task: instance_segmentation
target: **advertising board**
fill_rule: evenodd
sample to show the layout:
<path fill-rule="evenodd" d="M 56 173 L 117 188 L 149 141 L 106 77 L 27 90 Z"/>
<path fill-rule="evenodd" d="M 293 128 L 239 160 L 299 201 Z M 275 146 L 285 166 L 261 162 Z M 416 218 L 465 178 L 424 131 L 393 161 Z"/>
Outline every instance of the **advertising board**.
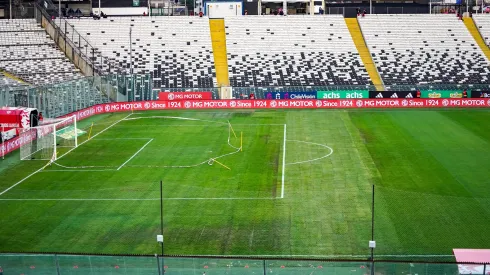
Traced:
<path fill-rule="evenodd" d="M 317 99 L 317 92 L 268 92 L 266 93 L 265 94 L 265 98 L 270 100 L 273 99 Z"/>
<path fill-rule="evenodd" d="M 188 100 L 211 100 L 212 98 L 212 92 L 160 92 L 159 95 L 159 100 L 162 101 L 169 101 Z"/>
<path fill-rule="evenodd" d="M 416 91 L 384 91 L 380 92 L 376 91 L 369 91 L 369 98 L 373 98 L 380 99 L 389 98 L 393 99 L 400 98 L 408 98 L 406 99 L 416 98 Z"/>
<path fill-rule="evenodd" d="M 97 105 L 68 114 L 62 117 L 67 117 L 76 115 L 77 120 L 82 120 L 98 114 L 117 112 L 123 112 L 153 110 L 175 110 L 198 109 L 351 109 L 394 108 L 490 108 L 490 98 L 485 98 L 471 99 L 465 98 L 459 99 L 455 98 L 445 99 L 438 98 L 436 99 L 343 99 L 321 100 L 257 100 L 194 100 L 172 101 L 152 101 L 130 102 L 122 102 L 102 104 Z M 26 137 L 21 140 L 17 137 L 3 143 L 4 147 L 0 152 L 0 158 L 3 152 L 6 154 L 17 149 L 23 144 L 30 141 L 34 137 Z"/>
<path fill-rule="evenodd" d="M 463 91 L 453 90 L 421 90 L 421 97 L 424 98 L 463 98 Z"/>
<path fill-rule="evenodd" d="M 334 90 L 332 91 L 317 91 L 317 99 L 356 99 L 369 98 L 369 91 L 365 90 Z"/>

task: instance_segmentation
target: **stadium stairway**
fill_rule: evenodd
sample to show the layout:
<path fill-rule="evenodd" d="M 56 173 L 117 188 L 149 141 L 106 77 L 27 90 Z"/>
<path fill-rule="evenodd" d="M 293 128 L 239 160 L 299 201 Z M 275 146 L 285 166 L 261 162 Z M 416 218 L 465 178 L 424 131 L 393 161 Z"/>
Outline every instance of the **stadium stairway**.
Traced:
<path fill-rule="evenodd" d="M 485 55 L 488 61 L 489 60 L 490 62 L 490 50 L 488 46 L 486 44 L 473 19 L 474 18 L 466 17 L 464 19 L 464 23 L 468 30 L 471 34 Z"/>
<path fill-rule="evenodd" d="M 382 91 L 384 88 L 379 74 L 370 53 L 368 49 L 362 33 L 361 29 L 357 20 L 357 18 L 345 18 L 346 23 L 355 45 L 358 51 L 362 61 L 369 75 L 372 82 L 375 86 L 377 91 Z"/>
<path fill-rule="evenodd" d="M 230 85 L 228 69 L 227 51 L 226 44 L 226 39 L 225 26 L 224 19 L 210 19 L 209 21 L 214 60 L 216 73 L 216 77 L 217 83 L 219 87 L 224 86 L 228 86 Z"/>

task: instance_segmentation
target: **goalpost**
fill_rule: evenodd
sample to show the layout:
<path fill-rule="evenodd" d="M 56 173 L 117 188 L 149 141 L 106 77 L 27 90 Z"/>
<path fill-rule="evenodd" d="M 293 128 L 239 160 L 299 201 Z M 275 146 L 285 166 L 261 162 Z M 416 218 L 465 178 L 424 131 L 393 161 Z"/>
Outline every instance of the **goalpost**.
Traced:
<path fill-rule="evenodd" d="M 44 160 L 55 161 L 59 156 L 59 151 L 65 152 L 78 146 L 78 134 L 76 116 L 72 116 L 66 118 L 53 120 L 45 124 L 35 127 L 21 129 L 20 134 L 21 147 L 20 148 L 20 156 L 21 160 Z M 68 149 L 59 149 L 61 148 L 70 148 Z"/>

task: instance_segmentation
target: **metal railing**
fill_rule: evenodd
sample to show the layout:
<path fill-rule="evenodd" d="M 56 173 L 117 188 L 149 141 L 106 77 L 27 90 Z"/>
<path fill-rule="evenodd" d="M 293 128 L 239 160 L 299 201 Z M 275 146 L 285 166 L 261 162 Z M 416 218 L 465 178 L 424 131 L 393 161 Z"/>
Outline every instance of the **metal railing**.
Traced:
<path fill-rule="evenodd" d="M 71 48 L 85 60 L 93 69 L 95 75 L 122 74 L 123 70 L 117 64 L 117 63 L 102 55 L 101 51 L 94 47 L 80 34 L 73 27 L 63 16 L 60 16 L 57 7 L 49 0 L 42 0 L 44 1 L 34 3 L 38 12 L 36 14 L 36 20 L 40 23 L 43 16 L 59 34 Z"/>

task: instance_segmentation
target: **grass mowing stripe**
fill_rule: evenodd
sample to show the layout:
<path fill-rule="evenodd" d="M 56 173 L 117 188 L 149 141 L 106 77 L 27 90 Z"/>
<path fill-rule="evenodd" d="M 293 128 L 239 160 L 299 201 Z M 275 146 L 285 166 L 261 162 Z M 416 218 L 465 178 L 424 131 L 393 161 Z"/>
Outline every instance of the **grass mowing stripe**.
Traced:
<path fill-rule="evenodd" d="M 0 193 L 0 197 L 1 196 L 13 188 L 31 177 L 44 169 L 48 164 L 46 164 L 46 165 L 37 170 L 13 185 L 2 192 Z M 93 136 L 94 137 L 95 137 L 109 129 L 124 119 L 132 115 L 130 113 L 129 115 L 122 119 L 117 121 Z M 75 149 L 87 142 L 90 139 L 87 139 L 78 145 L 78 147 L 70 149 L 69 151 L 57 158 L 58 160 L 60 159 Z"/>
<path fill-rule="evenodd" d="M 159 201 L 161 198 L 133 198 L 135 199 L 129 198 L 66 198 L 44 199 L 29 199 L 31 198 L 21 199 L 9 198 L 7 199 L 0 199 L 0 201 Z M 229 198 L 225 197 L 221 198 L 212 197 L 208 198 L 207 197 L 185 198 L 175 198 L 169 197 L 171 198 L 164 198 L 164 202 L 166 200 L 271 200 L 282 199 L 280 198 L 263 198 L 257 197 L 259 198 Z"/>
<path fill-rule="evenodd" d="M 281 198 L 284 198 L 284 194 L 285 190 L 284 191 L 285 185 L 285 176 L 286 158 L 286 144 L 287 126 L 288 125 L 284 124 L 284 130 L 283 145 L 283 149 L 282 168 L 282 179 L 281 194 Z"/>
<path fill-rule="evenodd" d="M 490 242 L 486 232 L 489 223 L 490 195 L 482 191 L 477 199 L 454 180 L 454 176 L 465 177 L 472 168 L 476 171 L 465 184 L 476 192 L 485 181 L 483 164 L 485 148 L 475 154 L 462 152 L 487 145 L 489 134 L 478 128 L 490 112 L 467 110 L 453 112 L 462 126 L 474 116 L 481 118 L 470 126 L 474 134 L 437 115 L 440 111 L 386 110 L 377 112 L 309 110 L 254 111 L 241 114 L 224 110 L 208 114 L 198 111 L 155 111 L 147 114 L 181 116 L 224 122 L 229 120 L 235 131 L 244 133 L 244 151 L 222 159 L 232 172 L 210 164 L 190 169 L 127 168 L 132 165 L 168 164 L 187 164 L 232 151 L 226 143 L 229 131 L 208 123 L 199 127 L 170 127 L 189 123 L 196 126 L 200 122 L 163 119 L 125 120 L 63 159 L 64 165 L 112 165 L 116 168 L 141 147 L 143 141 L 123 141 L 116 138 L 154 138 L 156 139 L 118 172 L 72 173 L 68 172 L 39 173 L 0 198 L 20 200 L 5 201 L 0 199 L 0 224 L 6 225 L 0 229 L 0 251 L 42 251 L 152 254 L 159 251 L 153 236 L 159 233 L 159 179 L 164 181 L 165 232 L 167 253 L 195 255 L 299 255 L 358 259 L 370 255 L 366 243 L 370 238 L 370 186 L 377 185 L 376 225 L 377 257 L 450 260 L 452 247 L 478 247 Z M 287 142 L 286 161 L 295 162 L 320 158 L 330 150 L 306 142 L 321 144 L 334 148 L 335 154 L 315 161 L 288 166 L 288 196 L 280 200 L 284 124 L 287 124 L 287 139 L 305 142 Z M 24 165 L 9 168 L 9 185 L 33 171 Z M 464 169 L 441 158 L 445 154 L 459 155 Z M 77 200 L 31 201 L 48 198 Z M 111 123 L 127 114 L 113 116 Z M 249 124 L 279 124 L 274 127 Z M 478 161 L 468 160 L 473 154 Z M 233 138 L 232 143 L 237 146 L 238 141 Z"/>

